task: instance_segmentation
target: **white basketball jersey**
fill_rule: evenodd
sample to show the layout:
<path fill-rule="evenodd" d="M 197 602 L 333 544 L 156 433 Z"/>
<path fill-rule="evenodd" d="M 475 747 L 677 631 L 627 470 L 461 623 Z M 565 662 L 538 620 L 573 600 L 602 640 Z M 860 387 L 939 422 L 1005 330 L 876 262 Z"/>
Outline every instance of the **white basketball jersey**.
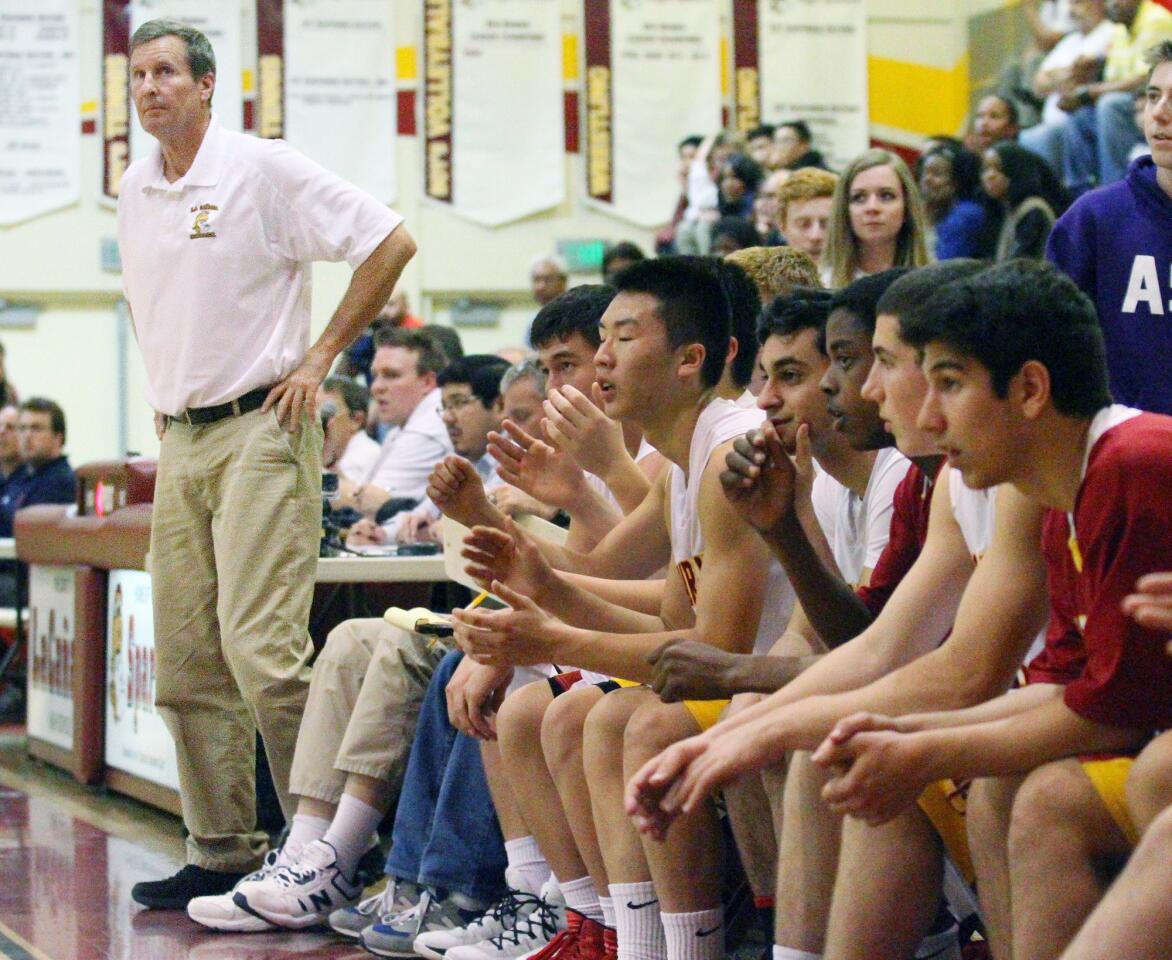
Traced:
<path fill-rule="evenodd" d="M 714 450 L 725 442 L 760 426 L 766 417 L 761 410 L 744 408 L 729 400 L 718 398 L 710 402 L 701 413 L 691 439 L 687 476 L 676 464 L 670 464 L 670 535 L 673 561 L 681 573 L 693 607 L 696 602 L 702 567 L 704 544 L 698 508 L 699 492 L 704 471 Z M 793 610 L 795 594 L 780 564 L 771 557 L 763 602 L 762 613 L 754 647 L 756 653 L 765 654 L 783 632 Z M 729 610 L 729 616 L 737 616 L 739 611 Z"/>

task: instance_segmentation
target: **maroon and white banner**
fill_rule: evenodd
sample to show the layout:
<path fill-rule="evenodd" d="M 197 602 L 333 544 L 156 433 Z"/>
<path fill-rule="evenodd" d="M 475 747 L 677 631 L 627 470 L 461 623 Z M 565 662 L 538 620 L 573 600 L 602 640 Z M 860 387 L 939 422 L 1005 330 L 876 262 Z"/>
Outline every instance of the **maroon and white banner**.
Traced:
<path fill-rule="evenodd" d="M 493 227 L 557 206 L 565 197 L 564 112 L 561 22 L 561 6 L 558 0 L 478 0 L 474 3 L 425 0 L 425 41 L 424 46 L 426 195 L 466 218 Z"/>
<path fill-rule="evenodd" d="M 78 119 L 81 94 L 78 58 L 79 44 L 79 0 L 43 0 L 32 8 L 26 0 L 0 0 L 0 142 L 4 159 L 0 166 L 0 225 L 10 225 L 75 203 L 80 196 L 81 134 Z"/>
<path fill-rule="evenodd" d="M 397 134 L 397 102 L 395 86 L 395 39 L 393 29 L 394 5 L 381 0 L 302 0 L 284 5 L 284 88 L 283 109 L 284 137 L 298 150 L 387 204 L 396 197 L 395 147 Z"/>
<path fill-rule="evenodd" d="M 102 101 L 103 181 L 102 196 L 107 201 L 116 201 L 122 176 L 129 163 L 129 137 L 131 104 L 129 94 L 128 53 L 130 32 L 129 27 L 129 0 L 103 0 L 103 64 Z"/>
<path fill-rule="evenodd" d="M 816 146 L 831 166 L 840 169 L 869 144 L 865 0 L 737 0 L 733 3 L 734 71 L 736 125 L 742 132 L 762 121 L 774 123 L 800 119 L 806 121 L 814 134 Z"/>
<path fill-rule="evenodd" d="M 686 135 L 711 133 L 720 128 L 722 118 L 720 36 L 721 0 L 585 0 L 585 113 L 587 198 L 592 205 L 641 226 L 652 227 L 667 221 L 678 198 L 678 183 L 674 176 L 676 145 Z"/>
<path fill-rule="evenodd" d="M 29 735 L 68 751 L 74 750 L 73 654 L 76 584 L 73 567 L 32 565 L 30 569 L 27 617 L 29 669 L 27 679 L 27 726 Z"/>

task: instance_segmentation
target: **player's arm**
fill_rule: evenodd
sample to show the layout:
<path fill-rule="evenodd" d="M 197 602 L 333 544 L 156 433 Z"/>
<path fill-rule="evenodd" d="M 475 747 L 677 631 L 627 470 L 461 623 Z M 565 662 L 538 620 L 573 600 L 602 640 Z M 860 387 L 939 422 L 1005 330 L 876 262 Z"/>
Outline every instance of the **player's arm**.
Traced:
<path fill-rule="evenodd" d="M 615 580 L 562 573 L 561 577 L 569 583 L 579 587 L 611 603 L 626 607 L 650 615 L 658 615 L 662 608 L 665 589 L 665 579 L 661 578 L 638 580 Z"/>
<path fill-rule="evenodd" d="M 652 670 L 649 660 L 652 653 L 670 641 L 698 639 L 727 650 L 743 652 L 752 648 L 759 620 L 768 565 L 766 549 L 754 532 L 738 517 L 720 492 L 719 475 L 725 450 L 720 447 L 710 460 L 701 480 L 699 511 L 705 542 L 704 563 L 693 620 L 687 590 L 677 566 L 670 568 L 665 587 L 660 629 L 652 632 L 621 633 L 600 629 L 587 630 L 569 626 L 523 603 L 515 611 L 465 611 L 455 616 L 465 626 L 460 643 L 473 654 L 489 662 L 559 662 L 635 680 L 649 680 Z"/>

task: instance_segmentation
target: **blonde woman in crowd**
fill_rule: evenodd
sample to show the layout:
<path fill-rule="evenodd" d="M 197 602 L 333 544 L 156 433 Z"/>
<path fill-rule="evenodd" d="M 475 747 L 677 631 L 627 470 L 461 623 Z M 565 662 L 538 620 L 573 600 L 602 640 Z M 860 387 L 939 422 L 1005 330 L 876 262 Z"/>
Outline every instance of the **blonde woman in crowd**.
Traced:
<path fill-rule="evenodd" d="M 840 289 L 856 278 L 899 266 L 918 267 L 929 263 L 925 242 L 926 222 L 923 202 L 909 169 L 901 158 L 885 149 L 871 149 L 858 156 L 846 170 L 836 186 L 826 247 L 822 267 L 823 283 L 830 289 Z"/>

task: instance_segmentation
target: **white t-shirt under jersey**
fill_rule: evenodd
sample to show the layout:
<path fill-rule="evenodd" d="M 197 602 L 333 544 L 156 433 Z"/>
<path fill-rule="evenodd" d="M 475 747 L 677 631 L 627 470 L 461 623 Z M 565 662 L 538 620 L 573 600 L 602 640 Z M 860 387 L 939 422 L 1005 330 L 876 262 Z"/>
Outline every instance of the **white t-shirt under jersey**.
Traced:
<path fill-rule="evenodd" d="M 669 464 L 670 534 L 673 561 L 679 569 L 693 605 L 696 601 L 702 569 L 704 542 L 698 507 L 699 493 L 703 472 L 714 450 L 722 444 L 760 426 L 766 415 L 760 410 L 740 407 L 732 401 L 719 398 L 710 402 L 701 413 L 691 439 L 687 474 L 675 464 Z M 754 651 L 759 654 L 767 653 L 787 625 L 795 600 L 794 591 L 779 563 L 771 557 Z M 737 616 L 739 611 L 729 611 L 730 616 Z"/>
<path fill-rule="evenodd" d="M 892 446 L 878 451 L 864 494 L 860 497 L 824 471 L 820 471 L 813 482 L 812 499 L 817 518 L 826 536 L 843 579 L 853 586 L 858 586 L 863 569 L 873 570 L 889 539 L 895 489 L 905 477 L 911 462 Z"/>

